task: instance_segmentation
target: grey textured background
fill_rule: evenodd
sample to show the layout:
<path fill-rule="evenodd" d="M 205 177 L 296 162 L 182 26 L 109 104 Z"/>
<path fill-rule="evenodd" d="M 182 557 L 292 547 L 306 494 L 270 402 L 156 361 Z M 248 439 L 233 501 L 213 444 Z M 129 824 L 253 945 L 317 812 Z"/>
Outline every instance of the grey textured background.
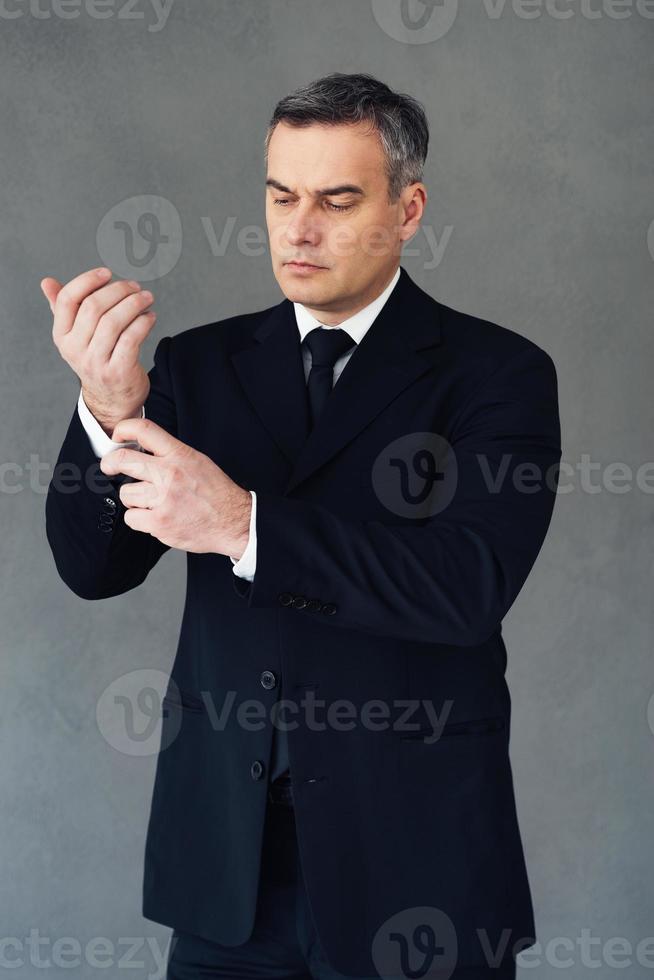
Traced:
<path fill-rule="evenodd" d="M 651 92 L 654 21 L 640 8 L 593 0 L 594 19 L 574 0 L 558 4 L 574 16 L 528 18 L 511 4 L 462 2 L 450 31 L 427 44 L 395 39 L 381 23 L 379 0 L 177 0 L 163 25 L 149 0 L 138 0 L 129 18 L 118 0 L 105 20 L 92 17 L 89 4 L 44 16 L 15 0 L 0 14 L 1 256 L 3 464 L 0 731 L 0 936 L 25 942 L 33 928 L 49 940 L 40 953 L 51 960 L 54 940 L 141 937 L 165 944 L 169 931 L 140 917 L 142 853 L 155 757 L 133 758 L 111 748 L 96 724 L 96 704 L 106 685 L 135 668 L 170 668 L 183 608 L 186 562 L 181 552 L 170 552 L 137 591 L 100 603 L 86 603 L 68 591 L 56 574 L 44 532 L 44 491 L 80 387 L 51 342 L 51 317 L 38 283 L 47 274 L 64 280 L 106 260 L 95 239 L 104 216 L 126 197 L 160 194 L 176 207 L 184 230 L 178 263 L 151 283 L 159 318 L 143 354 L 149 368 L 156 339 L 201 323 L 268 306 L 282 299 L 265 249 L 255 256 L 235 238 L 248 225 L 264 227 L 262 146 L 265 125 L 278 97 L 328 71 L 368 71 L 424 102 L 432 128 L 425 180 L 430 193 L 424 224 L 447 246 L 436 266 L 425 234 L 414 238 L 403 264 L 418 283 L 442 302 L 511 327 L 543 345 L 558 366 L 565 461 L 576 468 L 586 453 L 600 467 L 592 477 L 600 492 L 583 490 L 579 474 L 566 480 L 572 492 L 559 495 L 549 535 L 533 572 L 504 624 L 514 708 L 511 748 L 518 806 L 541 940 L 568 944 L 530 958 L 541 964 L 520 976 L 561 977 L 552 957 L 571 958 L 565 976 L 613 977 L 618 971 L 603 946 L 621 936 L 633 945 L 624 977 L 653 976 L 637 944 L 654 933 L 653 736 L 647 713 L 652 692 L 652 494 L 636 487 L 635 470 L 652 458 L 652 254 L 646 241 L 653 214 Z M 27 952 L 4 947 L 4 955 L 25 960 L 13 977 L 124 975 L 118 967 L 39 968 Z M 611 492 L 601 481 L 615 461 L 633 468 L 626 492 Z M 230 220 L 235 227 L 223 255 L 213 253 L 205 231 L 212 223 L 218 239 Z M 141 948 L 131 978 L 156 975 L 152 953 Z M 586 929 L 599 969 L 585 965 L 579 941 Z M 26 466 L 43 467 L 30 486 Z M 24 489 L 9 491 L 20 472 Z"/>

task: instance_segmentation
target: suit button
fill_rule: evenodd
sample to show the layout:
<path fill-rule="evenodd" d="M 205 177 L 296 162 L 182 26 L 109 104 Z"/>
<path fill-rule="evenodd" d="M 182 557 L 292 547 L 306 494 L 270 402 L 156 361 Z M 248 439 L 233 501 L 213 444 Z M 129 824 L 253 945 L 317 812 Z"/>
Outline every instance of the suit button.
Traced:
<path fill-rule="evenodd" d="M 292 604 L 294 608 L 298 609 L 302 609 L 306 607 L 308 603 L 306 597 L 301 595 L 297 595 L 294 599 Z"/>
<path fill-rule="evenodd" d="M 329 615 L 334 615 L 336 612 L 336 605 L 332 603 L 324 603 L 321 608 L 322 613 Z"/>
<path fill-rule="evenodd" d="M 277 682 L 275 674 L 271 671 L 266 669 L 261 673 L 260 680 L 261 685 L 267 690 L 271 690 L 275 687 Z"/>
<path fill-rule="evenodd" d="M 322 605 L 320 600 L 315 598 L 309 600 L 306 607 L 307 611 L 314 612 L 320 611 Z"/>
<path fill-rule="evenodd" d="M 263 763 L 259 760 L 255 760 L 252 764 L 250 770 L 251 776 L 253 780 L 259 780 L 263 775 L 264 771 L 264 767 Z"/>
<path fill-rule="evenodd" d="M 117 507 L 117 503 L 113 498 L 109 497 L 104 497 L 103 502 L 104 512 L 111 514 L 115 514 Z"/>
<path fill-rule="evenodd" d="M 102 532 L 107 533 L 111 532 L 113 528 L 114 523 L 114 519 L 109 515 L 105 513 L 101 513 L 99 518 L 98 527 Z"/>
<path fill-rule="evenodd" d="M 283 592 L 278 595 L 278 599 L 279 603 L 283 606 L 290 606 L 293 601 L 293 595 L 288 592 Z"/>

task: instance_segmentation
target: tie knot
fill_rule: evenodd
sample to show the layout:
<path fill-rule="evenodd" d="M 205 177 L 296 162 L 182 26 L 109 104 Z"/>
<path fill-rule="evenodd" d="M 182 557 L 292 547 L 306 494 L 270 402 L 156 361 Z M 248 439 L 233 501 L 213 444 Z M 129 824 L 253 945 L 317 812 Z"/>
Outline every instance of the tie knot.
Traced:
<path fill-rule="evenodd" d="M 338 358 L 356 344 L 345 330 L 338 328 L 325 328 L 317 327 L 310 331 L 304 339 L 311 353 L 312 365 L 329 366 L 333 367 Z"/>

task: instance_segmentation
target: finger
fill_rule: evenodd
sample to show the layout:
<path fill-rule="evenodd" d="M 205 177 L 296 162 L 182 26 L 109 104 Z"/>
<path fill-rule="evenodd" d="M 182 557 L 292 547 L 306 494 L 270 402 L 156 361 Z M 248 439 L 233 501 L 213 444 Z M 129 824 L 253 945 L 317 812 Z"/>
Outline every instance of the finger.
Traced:
<path fill-rule="evenodd" d="M 119 333 L 132 319 L 152 302 L 152 294 L 136 299 L 141 293 L 139 284 L 132 280 L 120 280 L 110 283 L 90 294 L 80 303 L 72 334 L 76 348 L 83 349 L 92 346 L 92 350 L 103 360 L 108 359 Z M 122 306 L 126 301 L 130 301 L 127 306 Z"/>
<path fill-rule="evenodd" d="M 152 508 L 155 504 L 157 496 L 155 489 L 152 483 L 145 481 L 125 483 L 120 486 L 119 491 L 119 497 L 124 506 L 130 508 L 136 507 L 148 509 Z"/>
<path fill-rule="evenodd" d="M 62 287 L 62 284 L 52 277 L 46 277 L 39 283 L 42 290 L 50 307 L 51 312 L 54 313 L 55 303 L 57 296 Z"/>
<path fill-rule="evenodd" d="M 155 521 L 151 510 L 135 508 L 124 511 L 123 519 L 126 524 L 134 530 L 144 533 L 153 534 L 153 529 Z"/>
<path fill-rule="evenodd" d="M 111 279 L 111 271 L 104 266 L 81 274 L 64 285 L 58 293 L 54 311 L 53 336 L 56 341 L 60 341 L 69 333 L 72 328 L 80 305 L 86 297 Z"/>
<path fill-rule="evenodd" d="M 119 369 L 121 365 L 128 366 L 133 364 L 138 355 L 142 343 L 155 324 L 157 315 L 155 311 L 150 310 L 134 319 L 121 333 L 113 349 L 109 363 Z"/>
<path fill-rule="evenodd" d="M 127 283 L 123 295 L 119 296 L 115 303 L 111 303 L 99 317 L 90 321 L 89 353 L 103 362 L 109 360 L 120 337 L 136 318 L 142 316 L 153 301 L 153 294 L 147 290 L 131 290 L 131 283 Z M 153 319 L 147 322 L 154 323 Z"/>
<path fill-rule="evenodd" d="M 110 476 L 121 474 L 133 477 L 137 480 L 145 480 L 152 483 L 161 482 L 159 471 L 161 465 L 157 457 L 144 454 L 137 450 L 126 448 L 120 448 L 111 451 L 101 458 L 99 466 L 104 474 Z"/>
<path fill-rule="evenodd" d="M 163 456 L 175 450 L 183 444 L 151 419 L 145 418 L 122 419 L 113 430 L 112 437 L 113 441 L 136 441 L 142 448 L 156 456 Z"/>

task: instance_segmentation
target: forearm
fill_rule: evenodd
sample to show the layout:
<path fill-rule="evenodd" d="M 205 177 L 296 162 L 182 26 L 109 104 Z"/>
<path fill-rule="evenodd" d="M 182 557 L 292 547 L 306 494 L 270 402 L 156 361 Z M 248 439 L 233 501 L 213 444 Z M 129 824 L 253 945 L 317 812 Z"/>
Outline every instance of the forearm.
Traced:
<path fill-rule="evenodd" d="M 550 357 L 531 346 L 497 369 L 475 394 L 450 437 L 450 450 L 443 459 L 443 487 L 453 487 L 453 494 L 420 521 L 389 516 L 389 521 L 350 521 L 320 504 L 257 491 L 257 565 L 253 583 L 235 582 L 236 591 L 252 606 L 288 605 L 290 615 L 317 615 L 323 623 L 421 642 L 476 646 L 495 631 L 521 589 L 544 541 L 555 501 L 561 453 L 556 374 Z"/>
<path fill-rule="evenodd" d="M 154 537 L 134 530 L 124 523 L 125 509 L 118 494 L 123 477 L 107 477 L 100 468 L 100 461 L 85 430 L 76 407 L 69 424 L 48 488 L 45 506 L 46 534 L 59 575 L 72 591 L 85 599 L 100 599 L 123 593 L 140 584 L 167 547 Z M 146 404 L 146 413 L 174 433 L 176 422 L 167 364 L 169 338 L 162 338 L 155 352 L 155 364 L 150 373 L 151 389 Z"/>
<path fill-rule="evenodd" d="M 316 504 L 258 493 L 257 568 L 252 584 L 239 582 L 236 590 L 253 606 L 284 605 L 286 595 L 320 601 L 317 609 L 288 604 L 293 614 L 312 615 L 335 626 L 420 642 L 468 646 L 479 644 L 496 630 L 520 590 L 539 551 L 551 517 L 554 495 L 549 493 L 547 503 L 535 511 L 527 531 L 507 528 L 502 540 L 480 522 L 442 519 L 427 526 L 390 526 L 375 522 L 348 522 Z"/>
<path fill-rule="evenodd" d="M 81 597 L 89 599 L 106 597 L 124 592 L 138 584 L 144 577 L 154 545 L 152 538 L 133 531 L 123 521 L 124 510 L 118 494 L 120 481 L 108 478 L 100 469 L 98 457 L 94 453 L 76 410 L 72 417 L 49 484 L 45 503 L 46 533 L 56 566 L 61 578 L 71 590 Z"/>

